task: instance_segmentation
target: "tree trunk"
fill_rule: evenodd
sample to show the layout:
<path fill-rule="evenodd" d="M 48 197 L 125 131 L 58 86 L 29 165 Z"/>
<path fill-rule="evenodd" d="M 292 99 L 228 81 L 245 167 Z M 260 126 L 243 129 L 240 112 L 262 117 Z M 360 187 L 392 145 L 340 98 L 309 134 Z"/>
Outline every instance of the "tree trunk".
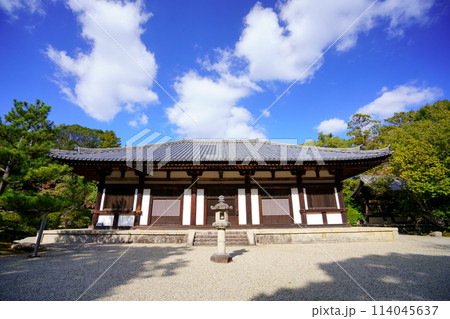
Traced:
<path fill-rule="evenodd" d="M 4 173 L 0 181 L 0 196 L 5 190 L 7 185 L 7 181 L 6 180 L 10 175 L 10 163 L 8 163 L 8 164 L 4 170 Z"/>

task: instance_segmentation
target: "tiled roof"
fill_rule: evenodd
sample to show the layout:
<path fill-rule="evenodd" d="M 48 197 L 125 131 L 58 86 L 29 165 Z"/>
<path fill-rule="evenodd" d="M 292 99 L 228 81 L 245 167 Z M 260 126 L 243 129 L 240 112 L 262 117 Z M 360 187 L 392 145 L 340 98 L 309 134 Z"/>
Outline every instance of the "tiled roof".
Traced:
<path fill-rule="evenodd" d="M 130 147 L 101 149 L 79 148 L 73 151 L 51 149 L 51 158 L 71 161 L 116 162 L 151 160 L 157 162 L 161 161 L 178 162 L 228 162 L 232 161 L 237 163 L 255 161 L 274 162 L 285 161 L 289 162 L 296 161 L 345 161 L 386 158 L 392 153 L 388 148 L 376 150 L 362 150 L 358 147 L 354 148 L 328 148 L 304 146 L 275 143 L 262 140 L 181 140 L 181 141 Z"/>
<path fill-rule="evenodd" d="M 404 188 L 404 185 L 402 181 L 398 179 L 393 176 L 385 175 L 360 175 L 360 179 L 362 183 L 363 183 L 369 187 L 371 187 L 372 184 L 385 178 L 390 182 L 389 187 L 393 190 L 400 190 Z"/>

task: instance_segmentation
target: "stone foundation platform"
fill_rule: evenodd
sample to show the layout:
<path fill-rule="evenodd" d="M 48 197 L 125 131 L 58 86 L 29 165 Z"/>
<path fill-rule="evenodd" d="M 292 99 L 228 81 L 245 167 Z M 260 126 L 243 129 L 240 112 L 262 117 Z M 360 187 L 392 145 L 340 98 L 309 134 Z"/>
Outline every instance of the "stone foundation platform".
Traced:
<path fill-rule="evenodd" d="M 264 229 L 258 228 L 236 229 L 236 231 L 243 232 L 247 232 L 248 242 L 249 245 L 279 244 L 290 244 L 324 242 L 344 242 L 367 241 L 388 241 L 395 240 L 398 236 L 398 232 L 397 228 L 387 227 L 362 227 L 306 228 L 294 227 L 292 228 L 278 228 Z M 88 229 L 66 230 L 48 230 L 44 231 L 42 244 L 57 243 L 131 243 L 135 242 L 140 243 L 169 243 L 193 245 L 194 238 L 196 233 L 214 231 L 213 229 L 207 230 L 201 229 L 185 229 L 163 230 L 96 230 Z M 226 232 L 233 232 L 233 228 Z"/>

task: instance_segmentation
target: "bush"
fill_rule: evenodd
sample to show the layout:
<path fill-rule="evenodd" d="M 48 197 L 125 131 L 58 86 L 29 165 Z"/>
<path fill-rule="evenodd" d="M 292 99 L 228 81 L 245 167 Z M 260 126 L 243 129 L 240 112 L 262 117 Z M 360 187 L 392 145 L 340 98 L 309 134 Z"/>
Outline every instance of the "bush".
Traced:
<path fill-rule="evenodd" d="M 348 222 L 353 226 L 357 225 L 359 220 L 360 221 L 363 220 L 363 215 L 356 209 L 351 206 L 348 205 L 346 208 L 347 208 L 347 213 L 346 211 Z"/>
<path fill-rule="evenodd" d="M 21 214 L 10 212 L 0 211 L 0 241 L 9 242 L 31 236 L 35 236 L 39 228 L 41 215 L 37 216 L 33 214 Z"/>

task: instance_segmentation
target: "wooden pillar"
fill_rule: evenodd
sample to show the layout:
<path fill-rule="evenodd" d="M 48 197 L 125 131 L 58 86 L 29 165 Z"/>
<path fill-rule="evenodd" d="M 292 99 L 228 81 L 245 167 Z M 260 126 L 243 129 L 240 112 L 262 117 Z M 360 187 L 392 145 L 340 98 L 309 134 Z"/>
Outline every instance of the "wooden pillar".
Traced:
<path fill-rule="evenodd" d="M 112 228 L 113 226 L 113 229 L 117 229 L 118 228 L 119 212 L 114 212 L 113 224 Z"/>
<path fill-rule="evenodd" d="M 250 173 L 246 172 L 244 176 L 245 176 L 245 186 L 246 206 L 246 211 L 247 221 L 247 225 L 252 225 L 252 215 L 251 196 L 251 190 L 250 177 Z"/>
<path fill-rule="evenodd" d="M 98 223 L 99 215 L 98 211 L 93 211 L 92 224 L 89 228 L 94 228 L 97 223 Z"/>
<path fill-rule="evenodd" d="M 142 208 L 143 192 L 145 180 L 145 174 L 141 172 L 137 171 L 135 171 L 135 175 L 139 176 L 138 191 L 136 203 L 136 210 L 135 217 L 134 226 L 139 226 L 140 224 L 140 220 L 142 213 Z"/>
<path fill-rule="evenodd" d="M 187 171 L 187 174 L 192 177 L 191 184 L 191 204 L 190 209 L 191 213 L 190 218 L 190 225 L 196 225 L 196 221 L 197 201 L 197 182 L 198 177 L 202 175 L 202 171 L 200 170 L 190 170 L 192 171 Z"/>
<path fill-rule="evenodd" d="M 100 176 L 100 177 L 97 189 L 97 195 L 94 209 L 93 214 L 92 223 L 92 227 L 95 227 L 98 221 L 99 217 L 99 213 L 103 194 L 103 190 L 105 186 L 106 174 L 106 172 L 102 170 L 98 172 Z"/>
<path fill-rule="evenodd" d="M 150 196 L 149 207 L 148 216 L 147 225 L 151 225 L 152 220 L 152 216 L 153 200 L 153 196 L 151 192 L 150 191 Z"/>
<path fill-rule="evenodd" d="M 190 225 L 196 225 L 196 219 L 197 201 L 197 186 L 196 184 L 190 188 L 192 189 L 191 196 L 191 218 Z"/>
<path fill-rule="evenodd" d="M 97 192 L 97 196 L 94 210 L 99 211 L 100 209 L 101 201 L 105 184 L 106 174 L 102 172 L 100 176 L 100 179 L 98 185 Z"/>
<path fill-rule="evenodd" d="M 299 171 L 291 172 L 291 173 L 297 176 L 297 184 L 299 200 L 300 205 L 301 225 L 303 226 L 307 225 L 306 216 L 306 206 L 305 201 L 303 188 L 304 188 L 302 177 L 306 172 L 305 170 L 297 170 Z"/>
<path fill-rule="evenodd" d="M 341 212 L 342 222 L 343 224 L 347 225 L 348 223 L 347 215 L 346 213 L 345 204 L 342 191 L 341 170 L 336 170 L 335 173 L 335 178 L 336 188 L 338 192 L 338 196 L 339 206 L 343 211 Z"/>
<path fill-rule="evenodd" d="M 328 225 L 327 217 L 327 213 L 325 212 L 320 213 L 322 214 L 322 220 L 324 225 Z"/>

